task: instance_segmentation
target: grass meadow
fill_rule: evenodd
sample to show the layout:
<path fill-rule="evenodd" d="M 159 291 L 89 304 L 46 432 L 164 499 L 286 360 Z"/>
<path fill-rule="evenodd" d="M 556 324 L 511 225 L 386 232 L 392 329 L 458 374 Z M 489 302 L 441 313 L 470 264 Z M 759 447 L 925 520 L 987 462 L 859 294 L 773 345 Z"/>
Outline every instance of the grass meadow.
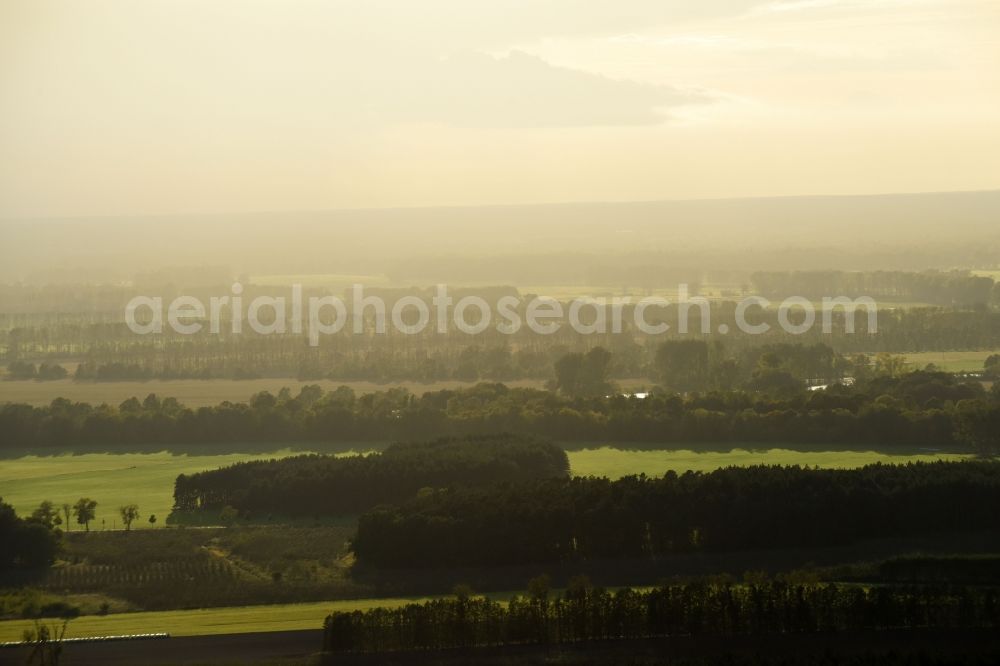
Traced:
<path fill-rule="evenodd" d="M 942 370 L 950 372 L 959 372 L 980 371 L 984 369 L 984 361 L 992 354 L 1000 354 L 1000 350 L 996 351 L 965 351 L 909 353 L 905 355 L 908 364 L 915 368 L 922 368 L 929 364 L 933 364 Z"/>
<path fill-rule="evenodd" d="M 709 471 L 727 466 L 772 465 L 797 465 L 827 468 L 854 468 L 878 462 L 894 463 L 939 460 L 959 460 L 968 456 L 957 454 L 915 453 L 898 454 L 869 451 L 804 451 L 775 448 L 763 450 L 737 448 L 729 451 L 653 450 L 633 450 L 609 447 L 568 451 L 572 473 L 577 476 L 605 476 L 615 479 L 632 474 L 644 473 L 651 476 L 658 476 L 670 470 L 680 473 L 687 471 Z"/>
<path fill-rule="evenodd" d="M 158 517 L 157 527 L 162 527 L 173 505 L 173 487 L 176 476 L 227 465 L 241 461 L 277 458 L 304 453 L 287 448 L 264 453 L 250 454 L 188 455 L 167 452 L 115 454 L 104 453 L 46 456 L 29 455 L 12 459 L 0 459 L 0 497 L 15 508 L 19 515 L 28 515 L 42 500 L 50 500 L 58 505 L 75 502 L 80 497 L 86 496 L 98 501 L 96 521 L 91 524 L 91 530 L 105 528 L 121 527 L 117 509 L 123 504 L 134 503 L 140 507 L 141 518 L 132 528 L 149 528 L 148 517 L 151 513 Z M 73 524 L 71 529 L 80 530 L 81 526 Z"/>
<path fill-rule="evenodd" d="M 66 638 L 165 632 L 175 636 L 229 634 L 321 628 L 325 616 L 336 610 L 365 610 L 376 607 L 394 607 L 425 601 L 427 597 L 381 598 L 256 606 L 229 607 L 194 610 L 142 612 L 82 616 L 70 622 Z M 20 641 L 25 629 L 34 628 L 33 620 L 0 620 L 0 642 Z"/>

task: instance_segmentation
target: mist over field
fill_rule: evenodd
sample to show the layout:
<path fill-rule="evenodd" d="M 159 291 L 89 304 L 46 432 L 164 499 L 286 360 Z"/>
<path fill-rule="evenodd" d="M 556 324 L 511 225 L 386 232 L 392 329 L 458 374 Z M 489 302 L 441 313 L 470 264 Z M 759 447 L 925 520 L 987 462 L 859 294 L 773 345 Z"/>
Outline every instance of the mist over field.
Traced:
<path fill-rule="evenodd" d="M 222 267 L 231 277 L 324 274 L 370 276 L 399 284 L 496 283 L 526 286 L 541 284 L 594 284 L 589 276 L 613 264 L 658 265 L 663 274 L 694 280 L 713 275 L 746 275 L 756 270 L 940 270 L 994 267 L 1000 248 L 1000 191 L 865 196 L 809 197 L 471 207 L 271 212 L 198 215 L 5 220 L 0 279 L 40 284 L 68 281 L 89 283 L 134 281 L 136 276 L 171 267 Z"/>

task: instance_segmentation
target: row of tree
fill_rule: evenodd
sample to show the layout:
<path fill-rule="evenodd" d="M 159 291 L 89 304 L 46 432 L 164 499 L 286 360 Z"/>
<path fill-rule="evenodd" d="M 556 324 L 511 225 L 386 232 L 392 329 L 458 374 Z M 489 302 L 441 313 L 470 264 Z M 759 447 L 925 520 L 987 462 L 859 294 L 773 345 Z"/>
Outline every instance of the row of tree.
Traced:
<path fill-rule="evenodd" d="M 696 340 L 724 344 L 733 360 L 749 374 L 756 364 L 741 362 L 744 350 L 779 344 L 827 345 L 839 354 L 1000 349 L 1000 311 L 988 308 L 880 308 L 877 319 L 877 332 L 870 329 L 864 309 L 856 314 L 854 332 L 849 332 L 843 312 L 835 313 L 830 331 L 824 332 L 820 314 L 814 327 L 799 336 L 784 332 L 779 324 L 777 309 L 751 308 L 746 317 L 752 324 L 767 323 L 771 330 L 759 335 L 742 334 L 735 324 L 735 302 L 712 302 L 703 328 L 699 306 L 689 308 L 688 335 L 680 334 L 679 309 L 648 308 L 645 316 L 651 325 L 666 323 L 671 328 L 663 334 L 645 333 L 634 325 L 634 315 L 623 311 L 623 331 L 580 335 L 566 325 L 551 335 L 538 335 L 526 328 L 511 336 L 490 328 L 475 336 L 459 332 L 440 334 L 430 329 L 419 335 L 396 333 L 391 325 L 385 334 L 355 335 L 347 325 L 339 334 L 323 337 L 317 347 L 310 346 L 304 334 L 259 335 L 246 327 L 238 336 L 228 333 L 228 323 L 222 322 L 222 334 L 183 335 L 167 332 L 162 335 L 136 335 L 119 321 L 75 322 L 71 317 L 46 319 L 23 325 L 0 318 L 0 355 L 6 363 L 53 363 L 70 358 L 80 362 L 73 376 L 82 381 L 288 377 L 309 380 L 325 378 L 344 381 L 404 381 L 554 379 L 556 363 L 567 353 L 583 353 L 599 345 L 614 353 L 609 366 L 610 377 L 658 379 L 657 352 L 664 341 Z M 722 322 L 730 328 L 727 334 L 717 332 Z"/>
<path fill-rule="evenodd" d="M 96 517 L 97 501 L 87 497 L 82 497 L 73 504 L 64 503 L 60 507 L 48 500 L 42 501 L 31 515 L 30 520 L 52 530 L 61 529 L 63 525 L 67 530 L 71 529 L 72 522 L 71 517 L 88 532 L 89 525 Z M 122 507 L 123 515 L 126 507 Z"/>
<path fill-rule="evenodd" d="M 869 538 L 1000 528 L 1000 464 L 970 461 L 868 466 L 843 470 L 772 466 L 731 467 L 709 472 L 668 473 L 660 479 L 631 476 L 614 481 L 603 478 L 573 478 L 475 488 L 454 488 L 425 493 L 398 506 L 380 506 L 360 517 L 353 549 L 360 562 L 382 567 L 486 566 L 613 558 L 649 558 L 680 552 L 832 546 Z"/>
<path fill-rule="evenodd" d="M 38 365 L 30 362 L 22 361 L 14 361 L 8 365 L 6 379 L 11 380 L 30 380 L 47 381 L 64 379 L 68 376 L 68 372 L 62 365 L 43 362 Z"/>
<path fill-rule="evenodd" d="M 991 277 L 974 275 L 966 271 L 930 271 L 920 272 L 886 271 L 855 272 L 830 270 L 826 271 L 757 272 L 752 274 L 751 281 L 755 292 L 771 297 L 785 297 L 795 295 L 816 299 L 839 296 L 881 298 L 942 305 L 1000 304 L 1000 290 Z"/>
<path fill-rule="evenodd" d="M 611 441 L 695 445 L 699 443 L 809 443 L 863 445 L 879 448 L 921 446 L 993 452 L 1000 446 L 1000 392 L 986 393 L 979 382 L 963 382 L 946 373 L 916 372 L 812 392 L 801 386 L 793 393 L 773 395 L 743 391 L 694 393 L 684 396 L 657 390 L 644 397 L 615 394 L 586 397 L 563 396 L 553 392 L 483 383 L 466 389 L 431 391 L 418 396 L 399 388 L 359 395 L 346 386 L 327 392 L 315 385 L 304 386 L 296 396 L 288 390 L 257 394 L 247 403 L 224 402 L 212 407 L 186 408 L 174 399 L 151 395 L 141 402 L 133 397 L 116 407 L 58 400 L 41 407 L 19 404 L 0 404 L 0 448 L 95 448 L 114 450 L 147 446 L 183 446 L 201 443 L 406 441 L 502 432 L 529 434 L 565 441 Z"/>
<path fill-rule="evenodd" d="M 827 345 L 818 343 L 812 345 L 779 343 L 743 348 L 732 348 L 719 341 L 691 340 L 666 341 L 658 346 L 650 370 L 652 379 L 665 389 L 681 393 L 743 390 L 777 396 L 794 395 L 801 392 L 805 383 L 814 386 L 847 382 L 876 383 L 885 378 L 893 379 L 917 372 L 909 381 L 924 382 L 929 374 L 941 381 L 953 383 L 931 364 L 922 369 L 908 365 L 906 357 L 883 352 L 872 356 L 862 354 L 841 355 Z M 614 392 L 613 371 L 616 362 L 615 355 L 602 347 L 595 347 L 585 353 L 567 353 L 554 364 L 555 378 L 549 387 L 569 396 L 599 396 Z M 980 377 L 991 380 L 1000 377 L 1000 353 L 986 357 Z M 980 395 L 972 383 L 966 383 L 959 398 Z"/>
<path fill-rule="evenodd" d="M 360 653 L 514 645 L 543 645 L 659 637 L 753 635 L 899 629 L 1000 628 L 1000 594 L 995 588 L 912 586 L 879 586 L 870 588 L 840 584 L 797 585 L 776 581 L 741 584 L 721 584 L 702 581 L 643 590 L 625 588 L 614 591 L 593 587 L 584 579 L 575 579 L 562 594 L 551 596 L 545 579 L 531 581 L 527 595 L 516 595 L 506 604 L 459 591 L 454 598 L 403 606 L 332 614 L 325 619 L 323 651 L 338 653 Z"/>
<path fill-rule="evenodd" d="M 74 521 L 89 532 L 90 523 L 96 519 L 98 502 L 88 497 L 82 497 L 72 504 L 66 503 L 58 505 L 48 500 L 43 501 L 26 519 L 18 517 L 13 507 L 0 499 L 0 572 L 12 569 L 31 569 L 49 566 L 54 562 L 62 546 L 61 538 L 63 529 L 71 530 Z M 118 513 L 127 532 L 133 523 L 141 517 L 137 504 L 127 504 L 119 507 Z M 149 522 L 151 526 L 157 521 L 155 515 L 149 515 Z"/>
<path fill-rule="evenodd" d="M 288 515 L 347 514 L 363 511 L 381 503 L 401 502 L 414 496 L 422 489 L 463 486 L 486 486 L 493 483 L 569 477 L 569 463 L 565 451 L 554 444 L 531 437 L 497 435 L 444 439 L 422 443 L 395 444 L 378 453 L 345 457 L 310 455 L 266 461 L 242 462 L 215 470 L 180 476 L 176 479 L 174 493 L 175 509 L 181 511 L 234 509 L 243 515 L 279 514 Z"/>
<path fill-rule="evenodd" d="M 777 343 L 735 349 L 720 341 L 690 340 L 665 341 L 658 346 L 650 366 L 644 370 L 659 385 L 678 392 L 743 389 L 774 394 L 786 394 L 799 392 L 804 384 L 834 383 L 847 378 L 863 381 L 880 376 L 894 376 L 916 369 L 907 366 L 905 357 L 881 353 L 872 357 L 865 355 L 843 356 L 827 345 L 818 343 L 812 345 Z M 598 345 L 585 352 L 566 352 L 551 364 L 554 376 L 547 387 L 569 396 L 599 396 L 615 392 L 614 377 L 628 368 L 638 372 L 627 352 L 612 352 Z M 136 364 L 116 362 L 100 365 L 80 363 L 73 376 L 78 380 L 113 381 L 143 381 L 159 377 L 150 368 Z M 67 372 L 62 366 L 44 363 L 39 366 L 29 362 L 17 361 L 8 365 L 6 378 L 48 380 L 66 378 Z M 992 379 L 1000 375 L 1000 355 L 993 354 L 986 359 L 982 373 L 985 378 Z M 463 355 L 472 359 L 482 352 L 476 348 L 467 348 Z M 459 378 L 476 378 L 478 374 L 472 373 Z M 544 357 L 539 363 L 546 366 L 550 361 Z"/>

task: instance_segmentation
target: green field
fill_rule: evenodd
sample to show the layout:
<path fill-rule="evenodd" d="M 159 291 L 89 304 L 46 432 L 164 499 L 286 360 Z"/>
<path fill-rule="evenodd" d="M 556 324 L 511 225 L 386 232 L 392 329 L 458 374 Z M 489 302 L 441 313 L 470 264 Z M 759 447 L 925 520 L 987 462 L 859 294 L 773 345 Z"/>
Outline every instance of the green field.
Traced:
<path fill-rule="evenodd" d="M 41 456 L 29 455 L 13 459 L 0 459 L 0 498 L 14 506 L 20 515 L 27 515 L 43 500 L 70 504 L 83 495 L 98 501 L 97 518 L 90 529 L 121 527 L 116 508 L 127 503 L 138 504 L 142 516 L 136 527 L 150 527 L 146 520 L 151 512 L 158 517 L 157 527 L 161 527 L 173 504 L 173 485 L 177 476 L 248 460 L 276 458 L 303 453 L 287 448 L 254 454 L 185 455 L 166 452 L 117 454 L 99 453 L 77 455 Z M 901 455 L 875 452 L 835 451 L 801 451 L 774 449 L 695 452 L 691 450 L 631 450 L 607 447 L 568 451 L 573 474 L 618 477 L 630 474 L 660 475 L 667 471 L 710 470 L 725 466 L 759 464 L 795 464 L 825 467 L 856 467 L 875 462 L 900 462 L 937 459 L 958 459 L 964 456 L 935 454 Z M 351 451 L 337 455 L 351 455 Z"/>
<path fill-rule="evenodd" d="M 65 455 L 48 457 L 28 456 L 0 462 L 0 494 L 24 515 L 43 499 L 68 502 L 84 494 L 99 500 L 97 530 L 103 517 L 111 529 L 118 505 L 129 501 L 140 505 L 144 518 L 151 510 L 163 519 L 171 509 L 173 480 L 180 473 L 187 473 L 243 460 L 285 456 L 293 453 L 289 448 L 266 453 L 191 456 L 166 453 Z M 377 606 L 395 606 L 422 600 L 418 598 L 368 598 L 351 600 L 174 611 L 145 611 L 82 616 L 71 622 L 68 636 L 74 637 L 163 632 L 176 636 L 254 632 L 320 628 L 324 616 L 335 610 L 365 609 Z M 795 464 L 825 467 L 855 467 L 870 463 L 964 458 L 954 454 L 891 454 L 868 451 L 836 451 L 738 448 L 729 451 L 657 450 L 634 450 L 607 446 L 568 452 L 573 474 L 617 477 L 632 474 L 659 475 L 667 471 L 708 470 L 731 465 L 772 464 Z M 0 641 L 19 641 L 24 630 L 34 625 L 30 620 L 0 620 Z M 241 572 L 253 565 L 266 572 L 269 560 L 282 557 L 281 547 L 270 538 L 270 549 L 260 562 L 243 559 Z M 207 536 L 219 554 L 239 547 L 241 533 L 233 532 L 231 542 Z M 196 542 L 206 531 L 163 531 L 143 533 L 150 537 L 190 535 Z M 261 553 L 266 534 L 252 531 L 266 528 L 247 528 L 246 538 L 254 537 L 252 551 Z M 99 544 L 88 539 L 79 542 L 92 550 Z M 338 542 L 344 537 L 332 533 L 330 538 Z M 490 595 L 509 599 L 509 594 Z M 119 538 L 109 533 L 101 538 Z"/>
<path fill-rule="evenodd" d="M 177 476 L 248 460 L 267 459 L 303 453 L 288 448 L 260 454 L 178 455 L 167 452 L 118 454 L 99 453 L 78 455 L 38 456 L 30 455 L 14 459 L 0 459 L 0 498 L 14 506 L 20 516 L 28 514 L 43 500 L 71 504 L 80 497 L 87 496 L 98 502 L 96 521 L 91 524 L 91 529 L 102 529 L 102 519 L 106 528 L 121 527 L 116 508 L 132 502 L 138 505 L 142 516 L 136 527 L 148 527 L 147 518 L 151 512 L 158 517 L 157 528 L 162 526 L 173 505 L 173 485 Z M 72 529 L 82 529 L 74 524 Z"/>
<path fill-rule="evenodd" d="M 953 351 L 951 352 L 923 352 L 906 354 L 906 359 L 912 368 L 921 369 L 928 364 L 933 364 L 942 370 L 950 372 L 959 372 L 980 371 L 984 370 L 984 362 L 991 354 L 1000 354 L 1000 351 Z"/>
<path fill-rule="evenodd" d="M 66 637 L 104 636 L 165 632 L 175 636 L 228 634 L 322 628 L 323 619 L 331 612 L 341 610 L 364 610 L 376 607 L 395 607 L 425 601 L 427 597 L 384 598 L 274 605 L 233 607 L 193 610 L 125 613 L 102 616 L 94 615 L 82 616 L 70 622 Z M 34 626 L 31 620 L 0 620 L 0 642 L 21 641 L 24 630 Z"/>
<path fill-rule="evenodd" d="M 778 448 L 763 450 L 737 449 L 724 452 L 699 452 L 691 450 L 632 450 L 608 447 L 568 452 L 572 474 L 579 476 L 605 476 L 614 479 L 633 474 L 644 473 L 651 476 L 657 476 L 671 470 L 680 473 L 686 471 L 710 471 L 721 467 L 766 464 L 817 466 L 825 468 L 854 468 L 878 462 L 897 463 L 938 460 L 958 460 L 968 457 L 963 455 L 927 453 L 913 454 L 894 454 L 871 451 L 798 451 Z"/>

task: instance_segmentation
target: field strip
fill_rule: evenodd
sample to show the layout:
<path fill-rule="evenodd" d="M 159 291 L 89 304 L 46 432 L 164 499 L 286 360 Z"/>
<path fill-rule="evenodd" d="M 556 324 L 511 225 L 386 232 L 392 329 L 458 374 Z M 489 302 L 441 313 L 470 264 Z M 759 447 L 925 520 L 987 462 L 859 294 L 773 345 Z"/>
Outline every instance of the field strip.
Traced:
<path fill-rule="evenodd" d="M 173 636 L 186 636 L 245 633 L 307 629 L 321 629 L 325 616 L 334 611 L 364 610 L 377 607 L 396 607 L 425 601 L 433 597 L 410 597 L 406 598 L 374 598 L 290 604 L 216 608 L 192 610 L 122 613 L 103 616 L 93 615 L 82 616 L 70 622 L 66 637 L 71 638 L 165 632 Z M 0 620 L 0 642 L 21 641 L 24 630 L 34 628 L 33 620 Z M 59 621 L 46 619 L 46 624 Z"/>
<path fill-rule="evenodd" d="M 135 465 L 122 465 L 124 466 L 100 468 L 86 468 L 75 471 L 68 472 L 48 473 L 41 469 L 24 474 L 19 474 L 12 476 L 0 478 L 0 482 L 6 482 L 23 481 L 38 478 L 44 478 L 55 481 L 64 479 L 68 480 L 91 474 L 108 474 L 135 469 Z"/>

